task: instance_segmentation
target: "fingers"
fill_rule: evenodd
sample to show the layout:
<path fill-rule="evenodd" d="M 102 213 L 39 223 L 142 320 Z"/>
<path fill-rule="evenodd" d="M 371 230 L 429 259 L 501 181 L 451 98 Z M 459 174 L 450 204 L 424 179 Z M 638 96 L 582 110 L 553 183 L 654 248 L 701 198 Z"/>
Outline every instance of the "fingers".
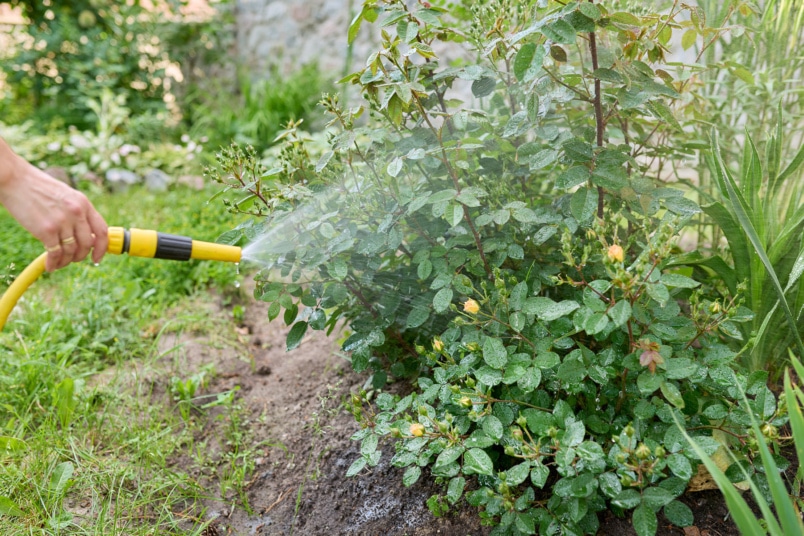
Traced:
<path fill-rule="evenodd" d="M 49 246 L 46 245 L 47 256 L 45 266 L 47 272 L 52 272 L 62 266 L 63 251 L 60 243 L 56 243 Z"/>
<path fill-rule="evenodd" d="M 108 228 L 106 223 L 100 214 L 92 208 L 87 218 L 91 232 L 93 236 L 93 251 L 92 256 L 93 262 L 98 263 L 102 259 L 108 248 Z"/>

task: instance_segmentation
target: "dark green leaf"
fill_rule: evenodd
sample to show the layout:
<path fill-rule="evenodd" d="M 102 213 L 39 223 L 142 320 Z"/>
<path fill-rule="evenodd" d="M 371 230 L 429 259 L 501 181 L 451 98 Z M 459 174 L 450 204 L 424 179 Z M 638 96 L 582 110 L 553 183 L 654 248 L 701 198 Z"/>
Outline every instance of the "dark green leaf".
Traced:
<path fill-rule="evenodd" d="M 305 321 L 300 321 L 294 324 L 287 336 L 286 345 L 287 347 L 287 351 L 293 350 L 299 346 L 306 332 L 309 324 Z"/>
<path fill-rule="evenodd" d="M 637 536 L 655 536 L 658 525 L 657 518 L 655 511 L 648 507 L 644 504 L 640 504 L 633 512 L 632 517 L 632 524 Z"/>
<path fill-rule="evenodd" d="M 594 214 L 597 208 L 598 200 L 598 193 L 596 189 L 590 188 L 579 188 L 572 196 L 570 203 L 570 207 L 573 217 L 579 222 L 584 222 L 590 219 Z"/>
<path fill-rule="evenodd" d="M 693 526 L 694 520 L 693 512 L 687 505 L 679 501 L 674 500 L 666 505 L 664 508 L 664 514 L 667 519 L 676 526 L 683 527 Z"/>
<path fill-rule="evenodd" d="M 575 43 L 576 36 L 576 32 L 572 25 L 562 19 L 559 19 L 542 27 L 542 33 L 549 39 L 557 43 L 570 44 Z"/>
<path fill-rule="evenodd" d="M 488 475 L 493 475 L 493 463 L 490 457 L 483 450 L 476 448 L 471 448 L 464 454 L 463 473 L 469 475 L 473 474 Z"/>

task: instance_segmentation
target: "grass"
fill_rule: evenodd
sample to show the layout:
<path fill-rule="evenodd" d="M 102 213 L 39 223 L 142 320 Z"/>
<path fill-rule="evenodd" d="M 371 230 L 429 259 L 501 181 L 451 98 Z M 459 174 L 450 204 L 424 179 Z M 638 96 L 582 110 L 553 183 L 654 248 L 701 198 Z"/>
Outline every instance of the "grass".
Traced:
<path fill-rule="evenodd" d="M 183 331 L 205 328 L 224 334 L 233 330 L 231 322 L 209 315 L 197 304 L 211 301 L 206 290 L 216 286 L 225 297 L 234 293 L 235 268 L 228 264 L 204 262 L 180 263 L 108 255 L 98 268 L 83 262 L 43 277 L 26 294 L 0 337 L 0 535 L 102 534 L 106 535 L 201 534 L 204 498 L 220 498 L 246 507 L 244 488 L 253 465 L 246 410 L 239 406 L 235 392 L 207 394 L 204 383 L 215 376 L 209 368 L 201 379 L 184 365 L 183 348 L 169 343 Z M 136 189 L 128 196 L 92 195 L 93 202 L 111 225 L 137 226 L 211 241 L 234 224 L 217 206 L 205 206 L 210 193 L 181 189 L 158 195 Z M 17 273 L 41 251 L 41 246 L 0 210 L 0 273 Z M 194 460 L 192 453 L 206 448 L 198 439 L 214 413 L 221 447 L 209 450 L 198 463 L 175 464 L 176 459 Z M 221 482 L 220 489 L 209 489 L 202 479 L 213 477 Z M 187 397 L 169 385 L 195 386 Z M 237 344 L 236 337 L 222 335 L 219 344 Z"/>

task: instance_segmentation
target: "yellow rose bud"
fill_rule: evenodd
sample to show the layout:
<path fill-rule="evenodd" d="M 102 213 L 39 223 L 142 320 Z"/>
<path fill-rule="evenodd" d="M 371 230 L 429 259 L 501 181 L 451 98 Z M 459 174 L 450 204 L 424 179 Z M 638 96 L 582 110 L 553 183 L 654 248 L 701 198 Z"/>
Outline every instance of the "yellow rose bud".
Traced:
<path fill-rule="evenodd" d="M 608 248 L 607 253 L 608 260 L 613 263 L 619 263 L 623 262 L 624 258 L 624 252 L 621 246 L 614 244 Z"/>
<path fill-rule="evenodd" d="M 425 429 L 423 425 L 419 423 L 413 423 L 412 425 L 411 423 L 409 430 L 411 435 L 417 437 L 421 437 L 424 435 Z"/>
<path fill-rule="evenodd" d="M 440 339 L 436 338 L 433 342 L 433 349 L 438 352 L 440 352 L 443 350 L 444 346 L 443 342 Z"/>
<path fill-rule="evenodd" d="M 463 310 L 471 314 L 475 314 L 479 311 L 480 307 L 477 301 L 471 299 L 467 299 L 463 305 Z"/>

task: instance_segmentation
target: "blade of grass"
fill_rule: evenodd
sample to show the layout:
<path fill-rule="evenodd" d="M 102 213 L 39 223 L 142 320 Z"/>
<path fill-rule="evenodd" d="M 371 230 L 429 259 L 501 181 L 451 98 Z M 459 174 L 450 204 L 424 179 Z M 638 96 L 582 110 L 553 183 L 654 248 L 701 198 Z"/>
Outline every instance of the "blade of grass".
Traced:
<path fill-rule="evenodd" d="M 753 225 L 739 198 L 732 178 L 723 161 L 717 133 L 714 129 L 711 138 L 717 171 L 728 192 L 730 204 L 742 227 L 767 271 L 776 291 L 795 341 L 800 356 L 804 356 L 804 344 L 797 329 L 795 320 L 775 271 L 769 259 Z"/>

